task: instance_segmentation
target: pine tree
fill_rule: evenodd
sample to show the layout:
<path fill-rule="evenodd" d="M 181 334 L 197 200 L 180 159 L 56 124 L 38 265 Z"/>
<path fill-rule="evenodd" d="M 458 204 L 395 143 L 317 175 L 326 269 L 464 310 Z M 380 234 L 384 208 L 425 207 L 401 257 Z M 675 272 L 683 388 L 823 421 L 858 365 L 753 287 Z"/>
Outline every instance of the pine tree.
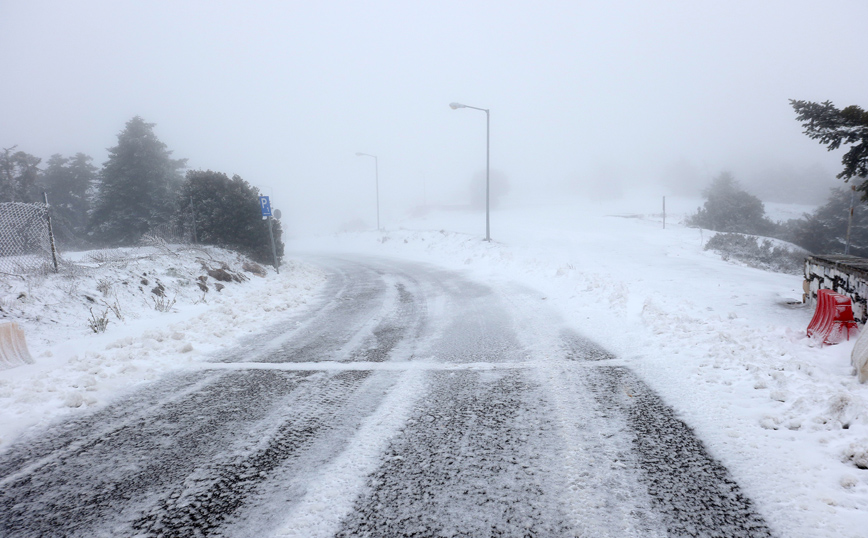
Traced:
<path fill-rule="evenodd" d="M 194 216 L 197 239 L 201 243 L 215 245 L 243 252 L 258 261 L 268 263 L 272 261 L 271 245 L 266 226 L 266 222 L 262 220 L 258 191 L 236 174 L 230 179 L 226 174 L 212 171 L 191 170 L 187 172 L 181 191 L 180 202 L 182 209 L 179 217 L 180 223 L 185 223 Z M 272 221 L 276 247 L 278 258 L 283 256 L 282 232 L 279 221 Z"/>
<path fill-rule="evenodd" d="M 122 245 L 134 244 L 146 233 L 158 225 L 169 222 L 174 215 L 178 189 L 182 181 L 181 170 L 186 166 L 186 159 L 173 159 L 166 145 L 157 138 L 153 131 L 154 124 L 145 122 L 141 117 L 137 116 L 127 122 L 125 129 L 118 134 L 118 145 L 109 149 L 109 156 L 100 173 L 96 201 L 90 224 L 92 232 L 98 240 L 107 244 Z"/>
<path fill-rule="evenodd" d="M 797 118 L 805 129 L 804 134 L 826 146 L 829 151 L 838 149 L 842 144 L 851 146 L 849 150 L 842 158 L 843 171 L 836 176 L 847 181 L 854 177 L 861 178 L 868 178 L 868 112 L 854 105 L 839 110 L 829 101 L 818 103 L 790 99 L 790 102 L 797 114 Z M 862 194 L 863 200 L 868 201 L 868 182 L 864 181 L 856 187 Z"/>
<path fill-rule="evenodd" d="M 59 240 L 71 245 L 82 246 L 88 222 L 88 213 L 91 207 L 92 189 L 97 176 L 97 168 L 91 164 L 92 158 L 81 152 L 72 157 L 64 157 L 58 154 L 53 155 L 48 159 L 46 168 L 40 176 L 40 181 L 47 192 L 57 235 Z"/>

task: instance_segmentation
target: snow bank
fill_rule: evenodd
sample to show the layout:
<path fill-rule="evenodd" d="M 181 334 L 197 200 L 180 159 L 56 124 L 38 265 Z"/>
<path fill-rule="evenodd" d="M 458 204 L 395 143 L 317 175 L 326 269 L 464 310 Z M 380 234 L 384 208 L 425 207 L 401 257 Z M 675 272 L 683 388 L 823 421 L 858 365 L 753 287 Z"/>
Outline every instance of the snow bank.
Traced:
<path fill-rule="evenodd" d="M 104 403 L 119 391 L 126 390 L 171 370 L 190 367 L 221 348 L 234 346 L 239 337 L 256 332 L 304 304 L 316 293 L 325 276 L 317 269 L 294 262 L 285 263 L 279 275 L 270 269 L 263 278 L 242 269 L 246 260 L 231 252 L 214 248 L 184 248 L 165 245 L 151 248 L 123 249 L 64 254 L 69 263 L 59 275 L 0 279 L 0 321 L 15 321 L 25 333 L 35 363 L 0 371 L 0 450 L 27 427 L 46 424 L 55 418 Z M 95 332 L 93 327 L 98 319 L 107 322 L 104 332 Z"/>

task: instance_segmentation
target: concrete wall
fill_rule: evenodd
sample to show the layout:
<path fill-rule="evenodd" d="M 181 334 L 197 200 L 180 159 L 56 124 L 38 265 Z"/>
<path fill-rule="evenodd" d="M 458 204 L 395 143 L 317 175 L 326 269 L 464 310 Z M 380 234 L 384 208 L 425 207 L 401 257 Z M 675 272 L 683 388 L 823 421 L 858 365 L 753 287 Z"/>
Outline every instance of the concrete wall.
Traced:
<path fill-rule="evenodd" d="M 811 256 L 806 259 L 805 266 L 805 300 L 815 302 L 817 297 L 817 291 L 821 289 L 829 289 L 833 291 L 850 297 L 852 304 L 854 317 L 857 322 L 864 325 L 868 320 L 868 259 L 841 255 L 839 256 Z"/>

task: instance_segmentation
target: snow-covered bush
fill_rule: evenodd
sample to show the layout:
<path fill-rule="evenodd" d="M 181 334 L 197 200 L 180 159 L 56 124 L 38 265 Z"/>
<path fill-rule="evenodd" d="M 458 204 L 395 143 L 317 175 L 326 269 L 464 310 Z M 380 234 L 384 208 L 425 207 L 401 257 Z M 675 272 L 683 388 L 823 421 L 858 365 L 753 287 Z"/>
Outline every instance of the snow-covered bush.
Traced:
<path fill-rule="evenodd" d="M 719 253 L 725 260 L 734 259 L 753 267 L 780 272 L 794 274 L 802 274 L 806 252 L 795 246 L 787 246 L 781 243 L 775 244 L 771 240 L 735 233 L 721 233 L 714 236 L 707 242 L 704 248 Z"/>

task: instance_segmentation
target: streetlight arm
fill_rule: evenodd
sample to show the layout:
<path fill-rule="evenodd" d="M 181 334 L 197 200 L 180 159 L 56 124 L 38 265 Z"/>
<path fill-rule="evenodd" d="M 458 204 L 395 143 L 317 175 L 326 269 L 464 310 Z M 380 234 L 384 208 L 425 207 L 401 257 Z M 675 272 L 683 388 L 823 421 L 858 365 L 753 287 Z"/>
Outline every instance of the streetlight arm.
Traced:
<path fill-rule="evenodd" d="M 468 108 L 483 111 L 487 113 L 489 112 L 489 109 L 480 108 L 455 102 L 454 102 L 449 105 L 452 109 L 464 108 Z"/>

